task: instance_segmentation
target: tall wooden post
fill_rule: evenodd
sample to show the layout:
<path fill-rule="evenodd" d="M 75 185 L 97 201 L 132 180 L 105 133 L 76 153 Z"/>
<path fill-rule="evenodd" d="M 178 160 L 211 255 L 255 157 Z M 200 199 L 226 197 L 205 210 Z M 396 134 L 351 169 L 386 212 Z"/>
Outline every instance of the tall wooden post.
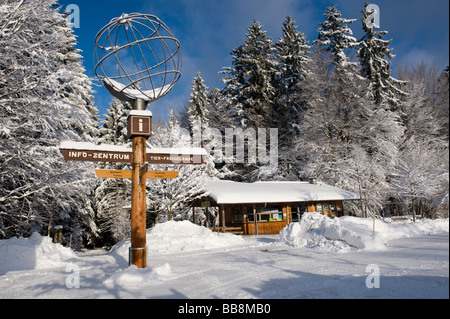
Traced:
<path fill-rule="evenodd" d="M 147 169 L 146 160 L 146 141 L 151 132 L 151 116 L 149 120 L 138 111 L 145 111 L 146 105 L 144 101 L 137 99 L 134 104 L 128 120 L 128 133 L 132 140 L 132 151 L 133 155 L 132 166 L 132 189 L 131 212 L 131 239 L 130 258 L 129 263 L 133 264 L 139 268 L 147 268 L 146 230 L 146 179 L 144 175 Z M 150 121 L 147 125 L 143 125 L 144 121 Z"/>
<path fill-rule="evenodd" d="M 132 141 L 133 162 L 132 163 L 132 180 L 131 223 L 131 243 L 130 262 L 140 268 L 144 268 L 147 266 L 146 249 L 146 180 L 144 176 L 140 177 L 140 167 L 145 162 L 146 146 L 146 137 L 135 136 Z"/>

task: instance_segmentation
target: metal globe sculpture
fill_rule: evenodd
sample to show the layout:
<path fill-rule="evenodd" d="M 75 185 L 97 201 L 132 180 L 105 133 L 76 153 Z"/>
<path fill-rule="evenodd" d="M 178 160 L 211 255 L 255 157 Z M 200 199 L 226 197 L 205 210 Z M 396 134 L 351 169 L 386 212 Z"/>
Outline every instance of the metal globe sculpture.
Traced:
<path fill-rule="evenodd" d="M 95 38 L 94 62 L 95 66 L 94 72 L 111 94 L 122 101 L 127 101 L 133 104 L 138 100 L 142 100 L 146 105 L 163 97 L 170 91 L 181 76 L 181 62 L 180 43 L 173 35 L 169 28 L 158 18 L 152 15 L 136 13 L 124 14 L 113 20 L 99 31 Z"/>

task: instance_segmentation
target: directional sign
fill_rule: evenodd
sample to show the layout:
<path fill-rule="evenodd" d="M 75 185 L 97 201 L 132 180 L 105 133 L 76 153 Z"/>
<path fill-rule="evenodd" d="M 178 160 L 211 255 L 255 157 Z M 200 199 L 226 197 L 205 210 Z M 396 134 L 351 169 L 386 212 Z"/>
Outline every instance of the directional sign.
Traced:
<path fill-rule="evenodd" d="M 61 152 L 65 160 L 80 161 L 108 162 L 117 162 L 132 163 L 132 152 L 104 151 L 87 150 L 69 149 L 60 149 L 60 153 Z"/>
<path fill-rule="evenodd" d="M 160 153 L 147 153 L 146 156 L 147 162 L 150 164 L 203 164 L 203 156 L 199 155 L 185 154 L 180 154 Z"/>
<path fill-rule="evenodd" d="M 131 178 L 132 176 L 132 171 L 130 170 L 105 170 L 97 169 L 99 170 L 95 170 L 98 177 L 103 178 Z"/>
<path fill-rule="evenodd" d="M 95 170 L 98 177 L 103 178 L 131 178 L 132 176 L 132 171 L 130 170 L 104 170 L 98 169 L 96 170 Z M 147 171 L 144 175 L 145 178 L 156 179 L 161 179 L 163 178 L 172 179 L 177 177 L 179 172 L 177 171 Z"/>
<path fill-rule="evenodd" d="M 165 179 L 163 178 L 169 179 L 173 179 L 177 177 L 179 172 L 177 171 L 148 171 L 144 176 L 145 178 L 156 179 Z"/>
<path fill-rule="evenodd" d="M 60 146 L 60 150 L 65 160 L 78 161 L 107 162 L 115 162 L 132 163 L 132 151 L 130 148 L 113 145 L 96 145 L 91 143 L 63 142 Z M 203 164 L 203 158 L 206 154 L 206 150 L 199 148 L 187 148 L 183 149 L 161 148 L 156 149 L 150 149 L 146 155 L 146 161 L 150 164 Z"/>

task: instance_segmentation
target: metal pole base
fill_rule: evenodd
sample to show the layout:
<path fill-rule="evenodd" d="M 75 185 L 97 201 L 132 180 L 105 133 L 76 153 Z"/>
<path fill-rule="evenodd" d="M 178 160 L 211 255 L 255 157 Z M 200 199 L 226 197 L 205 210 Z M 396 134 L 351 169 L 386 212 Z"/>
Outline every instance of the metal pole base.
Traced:
<path fill-rule="evenodd" d="M 148 264 L 148 257 L 147 250 L 148 246 L 144 247 L 129 247 L 129 266 L 133 264 L 137 266 L 139 268 L 146 268 Z"/>

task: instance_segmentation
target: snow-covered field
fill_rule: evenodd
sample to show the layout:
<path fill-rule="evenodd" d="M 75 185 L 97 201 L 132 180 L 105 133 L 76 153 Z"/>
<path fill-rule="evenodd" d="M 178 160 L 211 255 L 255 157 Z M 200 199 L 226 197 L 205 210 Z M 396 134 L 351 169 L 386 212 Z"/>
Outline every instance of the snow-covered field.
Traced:
<path fill-rule="evenodd" d="M 76 253 L 67 248 L 51 243 L 50 238 L 34 234 L 30 239 L 18 238 L 0 241 L 0 298 L 225 298 L 229 299 L 260 298 L 281 298 L 285 299 L 312 298 L 449 298 L 449 220 L 426 220 L 415 222 L 388 222 L 376 221 L 374 237 L 372 220 L 349 217 L 330 219 L 318 214 L 304 214 L 300 223 L 294 223 L 284 229 L 280 235 L 264 236 L 239 236 L 213 233 L 207 229 L 188 222 L 168 222 L 158 225 L 146 233 L 150 253 L 149 268 L 139 270 L 133 266 L 128 267 L 128 251 L 129 241 L 120 242 L 109 253 L 101 250 Z"/>

